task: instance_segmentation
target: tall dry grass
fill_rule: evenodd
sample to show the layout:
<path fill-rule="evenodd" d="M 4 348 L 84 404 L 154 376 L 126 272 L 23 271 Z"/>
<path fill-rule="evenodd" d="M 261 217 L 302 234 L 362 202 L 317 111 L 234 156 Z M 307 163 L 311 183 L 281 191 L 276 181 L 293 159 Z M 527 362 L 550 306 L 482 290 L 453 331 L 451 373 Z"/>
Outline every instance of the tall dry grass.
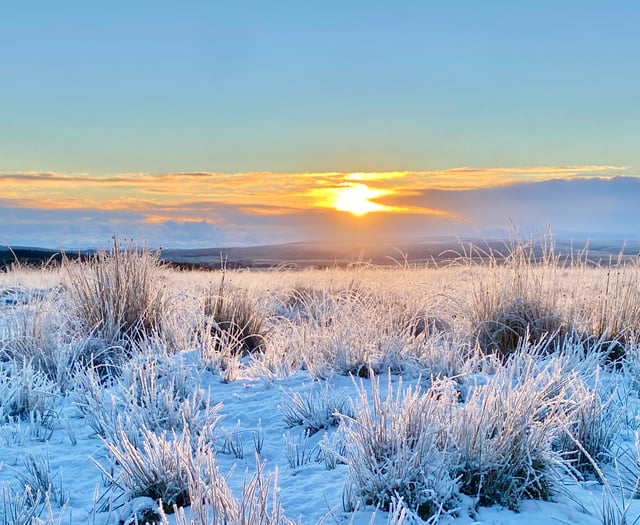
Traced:
<path fill-rule="evenodd" d="M 69 291 L 69 298 L 75 316 L 86 335 L 97 336 L 110 345 L 119 345 L 129 348 L 137 342 L 154 334 L 163 334 L 163 320 L 169 307 L 166 295 L 166 284 L 162 282 L 161 270 L 162 266 L 159 255 L 148 250 L 139 248 L 130 243 L 122 247 L 116 238 L 109 251 L 99 251 L 86 262 L 76 262 L 66 259 L 64 263 L 66 274 L 65 283 Z"/>

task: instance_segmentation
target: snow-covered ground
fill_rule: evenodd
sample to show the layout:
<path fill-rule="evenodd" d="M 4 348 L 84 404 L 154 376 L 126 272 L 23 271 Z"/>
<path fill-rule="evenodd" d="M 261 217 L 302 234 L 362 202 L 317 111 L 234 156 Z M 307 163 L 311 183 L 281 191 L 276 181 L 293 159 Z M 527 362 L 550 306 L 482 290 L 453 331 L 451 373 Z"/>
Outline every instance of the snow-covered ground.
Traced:
<path fill-rule="evenodd" d="M 74 325 L 69 285 L 58 286 L 65 276 L 24 271 L 0 276 L 0 340 L 5 356 L 0 383 L 0 483 L 4 486 L 0 523 L 31 523 L 26 516 L 37 513 L 45 523 L 98 524 L 134 523 L 154 501 L 128 490 L 121 478 L 122 467 L 109 451 L 109 443 L 118 443 L 118 416 L 128 436 L 134 434 L 138 408 L 144 417 L 169 414 L 174 409 L 184 417 L 185 403 L 193 400 L 191 430 L 208 416 L 211 434 L 205 442 L 234 496 L 238 498 L 259 463 L 265 476 L 272 474 L 278 500 L 287 518 L 303 524 L 330 523 L 378 524 L 401 523 L 404 517 L 374 506 L 354 488 L 348 449 L 355 434 L 344 430 L 358 426 L 364 402 L 375 416 L 377 388 L 380 400 L 397 407 L 419 386 L 422 396 L 432 395 L 440 380 L 454 389 L 453 412 L 472 402 L 481 405 L 489 395 L 488 385 L 499 383 L 506 400 L 517 399 L 526 377 L 553 377 L 556 357 L 567 380 L 558 381 L 563 403 L 579 405 L 578 392 L 597 392 L 594 419 L 600 421 L 608 452 L 595 459 L 595 468 L 572 472 L 562 463 L 547 473 L 553 481 L 547 500 L 523 498 L 513 511 L 500 504 L 481 505 L 476 497 L 457 493 L 434 522 L 462 524 L 640 524 L 640 492 L 637 485 L 640 467 L 637 347 L 628 348 L 629 363 L 620 367 L 606 366 L 602 356 L 584 358 L 541 355 L 530 360 L 540 368 L 531 373 L 530 364 L 514 365 L 506 376 L 499 361 L 471 352 L 462 317 L 477 288 L 478 277 L 467 267 L 437 270 L 276 272 L 257 274 L 230 273 L 225 277 L 235 290 L 244 290 L 265 315 L 265 347 L 257 354 L 234 357 L 220 354 L 220 343 L 177 337 L 194 323 L 194 301 L 202 299 L 195 291 L 221 279 L 218 274 L 164 272 L 159 280 L 170 292 L 170 301 L 181 314 L 172 319 L 175 345 L 163 341 L 142 346 L 130 362 L 124 362 L 116 382 L 70 370 L 80 361 L 58 359 L 62 369 L 43 376 L 36 355 L 48 345 L 76 349 L 89 339 Z M 418 334 L 391 333 L 386 315 L 394 308 L 426 309 L 440 312 L 443 328 Z M 598 274 L 575 284 L 582 277 L 563 272 L 554 285 L 588 292 L 598 284 Z M 170 425 L 160 421 L 154 431 L 169 443 L 176 438 Z M 27 344 L 30 354 L 15 351 L 19 334 Z M 360 300 L 374 287 L 376 300 Z M 142 450 L 144 440 L 137 436 L 130 440 Z M 420 522 L 409 512 L 403 523 Z M 97 408 L 101 416 L 93 419 L 90 411 Z M 165 520 L 175 524 L 176 516 L 170 513 Z M 305 289 L 303 300 L 292 291 Z M 497 283 L 505 277 L 483 277 Z M 175 400 L 161 398 L 164 390 Z M 144 386 L 146 373 L 153 384 Z M 542 381 L 532 392 L 545 388 Z M 452 475 L 452 484 L 463 484 Z M 179 434 L 185 428 L 172 427 Z"/>

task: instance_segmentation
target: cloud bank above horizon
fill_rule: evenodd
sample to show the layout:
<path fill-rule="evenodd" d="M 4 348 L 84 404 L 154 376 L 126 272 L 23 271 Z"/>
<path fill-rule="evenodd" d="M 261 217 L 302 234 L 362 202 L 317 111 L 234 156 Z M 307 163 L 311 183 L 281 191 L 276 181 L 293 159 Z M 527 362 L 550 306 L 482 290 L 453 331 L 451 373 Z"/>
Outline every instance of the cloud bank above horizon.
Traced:
<path fill-rule="evenodd" d="M 640 215 L 634 203 L 640 192 L 640 176 L 629 174 L 629 168 L 614 166 L 545 166 L 512 168 L 462 168 L 428 171 L 288 173 L 251 172 L 234 174 L 207 172 L 163 173 L 124 173 L 108 176 L 46 172 L 0 172 L 0 244 L 66 248 L 106 246 L 114 234 L 156 246 L 173 247 L 205 247 L 267 244 L 305 240 L 416 239 L 437 235 L 485 235 L 506 230 L 511 222 L 526 229 L 550 226 L 556 231 L 585 235 L 608 234 L 637 238 Z M 365 188 L 363 213 L 350 213 L 344 196 Z"/>

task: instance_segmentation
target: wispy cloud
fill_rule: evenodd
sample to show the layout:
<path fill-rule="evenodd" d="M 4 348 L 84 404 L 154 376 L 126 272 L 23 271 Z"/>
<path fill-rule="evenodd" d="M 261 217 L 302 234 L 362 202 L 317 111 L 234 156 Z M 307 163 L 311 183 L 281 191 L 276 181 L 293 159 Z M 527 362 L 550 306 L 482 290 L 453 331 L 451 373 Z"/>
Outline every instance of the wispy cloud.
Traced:
<path fill-rule="evenodd" d="M 463 168 L 435 171 L 284 173 L 257 172 L 232 174 L 201 172 L 175 173 L 123 173 L 111 176 L 41 172 L 0 173 L 0 220 L 5 228 L 0 234 L 0 242 L 44 244 L 50 236 L 60 243 L 97 241 L 114 233 L 139 237 L 161 244 L 211 245 L 264 243 L 345 235 L 352 231 L 394 234 L 427 234 L 433 231 L 457 232 L 464 225 L 490 224 L 505 223 L 514 214 L 526 209 L 529 217 L 534 216 L 537 202 L 514 204 L 514 200 L 527 199 L 528 192 L 509 193 L 509 189 L 528 184 L 538 187 L 549 181 L 610 181 L 628 173 L 628 168 L 617 166 L 546 166 L 513 168 Z M 349 208 L 375 212 L 356 219 L 336 210 Z M 362 199 L 360 203 L 348 203 L 351 197 Z M 565 201 L 550 199 L 556 207 Z M 570 197 L 570 188 L 565 188 L 565 199 Z"/>
<path fill-rule="evenodd" d="M 612 178 L 624 172 L 628 168 L 615 166 L 563 166 L 557 167 L 493 168 L 484 169 L 464 168 L 435 171 L 410 171 L 355 173 L 328 172 L 324 173 L 280 173 L 258 172 L 232 174 L 200 172 L 151 174 L 145 173 L 127 173 L 101 177 L 84 174 L 67 174 L 43 172 L 0 173 L 0 199 L 15 200 L 18 206 L 28 205 L 45 209 L 81 209 L 87 207 L 98 209 L 146 209 L 168 204 L 184 205 L 191 202 L 216 203 L 260 209 L 258 205 L 268 204 L 272 208 L 288 210 L 333 207 L 330 201 L 315 198 L 324 190 L 334 192 L 357 183 L 365 183 L 386 195 L 419 192 L 438 189 L 459 190 L 486 188 L 525 182 L 537 182 L 559 178 Z"/>

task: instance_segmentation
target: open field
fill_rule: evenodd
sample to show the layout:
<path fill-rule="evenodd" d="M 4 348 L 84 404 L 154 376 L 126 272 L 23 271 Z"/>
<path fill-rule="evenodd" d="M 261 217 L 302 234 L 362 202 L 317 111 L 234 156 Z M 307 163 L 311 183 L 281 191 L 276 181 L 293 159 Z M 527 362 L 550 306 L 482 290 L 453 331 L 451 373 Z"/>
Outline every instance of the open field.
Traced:
<path fill-rule="evenodd" d="M 375 266 L 365 257 L 348 266 L 264 271 L 216 270 L 181 271 L 165 266 L 157 255 L 128 246 L 42 269 L 14 268 L 0 274 L 0 482 L 3 486 L 0 523 L 108 524 L 156 522 L 171 525 L 325 523 L 381 524 L 438 523 L 471 524 L 522 523 L 631 524 L 640 522 L 640 265 L 633 254 L 615 264 L 596 264 L 592 251 L 568 258 L 550 240 L 534 246 L 519 242 L 494 257 L 484 248 L 427 267 L 400 259 L 389 267 Z M 325 259 L 307 251 L 307 260 Z"/>

